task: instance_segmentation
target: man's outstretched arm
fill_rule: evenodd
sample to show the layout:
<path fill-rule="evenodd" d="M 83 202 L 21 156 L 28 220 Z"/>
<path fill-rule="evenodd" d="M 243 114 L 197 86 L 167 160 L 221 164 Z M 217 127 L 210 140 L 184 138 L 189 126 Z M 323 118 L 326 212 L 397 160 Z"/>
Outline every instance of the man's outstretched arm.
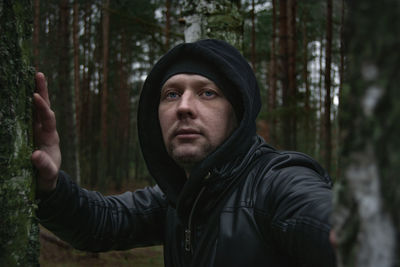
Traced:
<path fill-rule="evenodd" d="M 129 192 L 119 195 L 106 197 L 99 193 L 82 189 L 68 178 L 68 175 L 60 171 L 61 155 L 59 144 L 59 136 L 56 129 L 56 120 L 55 115 L 51 108 L 45 76 L 41 73 L 36 73 L 36 92 L 33 97 L 35 110 L 34 123 L 34 141 L 37 149 L 33 153 L 31 159 L 38 171 L 37 189 L 38 193 L 42 197 L 37 214 L 41 224 L 78 249 L 94 251 L 106 251 L 112 249 L 125 249 L 138 246 L 143 246 L 162 243 L 163 235 L 163 229 L 167 201 L 159 188 L 146 188 L 133 193 Z"/>

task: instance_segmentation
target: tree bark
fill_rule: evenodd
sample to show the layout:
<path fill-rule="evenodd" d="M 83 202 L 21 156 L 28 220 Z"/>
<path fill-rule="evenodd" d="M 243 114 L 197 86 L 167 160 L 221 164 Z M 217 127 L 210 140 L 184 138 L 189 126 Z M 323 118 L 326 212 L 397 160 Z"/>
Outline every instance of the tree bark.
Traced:
<path fill-rule="evenodd" d="M 34 0 L 34 22 L 33 41 L 33 48 L 34 64 L 36 71 L 39 71 L 39 37 L 40 29 L 39 25 L 40 17 L 40 0 Z"/>
<path fill-rule="evenodd" d="M 341 153 L 343 176 L 336 185 L 337 199 L 333 222 L 338 240 L 338 266 L 370 267 L 374 266 L 387 267 L 400 267 L 400 181 L 398 177 L 400 170 L 400 128 L 398 123 L 400 118 L 400 98 L 399 91 L 400 63 L 399 44 L 400 26 L 397 22 L 400 15 L 400 2 L 391 0 L 377 2 L 371 1 L 365 2 L 347 1 L 349 14 L 346 18 L 345 31 L 346 77 L 340 105 L 340 125 L 342 140 Z"/>
<path fill-rule="evenodd" d="M 171 0 L 166 0 L 165 4 L 166 6 L 166 10 L 165 14 L 166 18 L 165 31 L 165 50 L 168 51 L 170 46 L 170 16 L 171 18 L 170 12 L 171 4 Z"/>
<path fill-rule="evenodd" d="M 256 72 L 256 34 L 255 27 L 256 29 L 255 20 L 255 4 L 254 0 L 252 0 L 251 19 L 252 23 L 251 38 L 251 61 L 252 67 L 254 72 Z"/>
<path fill-rule="evenodd" d="M 279 0 L 279 44 L 280 48 L 279 55 L 280 59 L 279 70 L 279 80 L 281 81 L 282 93 L 282 115 L 281 119 L 282 125 L 283 147 L 286 149 L 290 149 L 291 145 L 291 121 L 289 93 L 289 65 L 288 56 L 289 52 L 288 41 L 288 33 L 287 0 Z"/>
<path fill-rule="evenodd" d="M 236 47 L 239 51 L 243 52 L 243 19 L 239 11 L 239 1 L 220 0 L 216 1 L 208 0 L 202 0 L 198 1 L 190 0 L 186 0 L 184 3 L 183 13 L 185 18 L 185 29 L 184 34 L 186 42 L 192 42 L 206 38 L 212 38 L 224 40 Z"/>
<path fill-rule="evenodd" d="M 327 0 L 327 14 L 326 37 L 325 64 L 325 91 L 324 114 L 324 163 L 326 169 L 329 173 L 331 169 L 332 153 L 332 145 L 331 114 L 331 71 L 332 37 L 332 12 L 333 0 Z"/>
<path fill-rule="evenodd" d="M 109 100 L 108 91 L 108 75 L 109 53 L 109 29 L 110 19 L 109 14 L 110 0 L 103 0 L 102 19 L 102 38 L 103 44 L 102 51 L 102 69 L 101 100 L 101 143 L 99 172 L 100 182 L 101 189 L 105 189 L 107 183 L 108 169 L 109 162 L 108 157 L 108 141 L 109 137 L 108 128 L 108 104 Z"/>
<path fill-rule="evenodd" d="M 34 85 L 34 69 L 31 65 L 32 57 L 31 46 L 33 9 L 30 1 L 9 1 L 0 2 L 0 119 L 0 233 L 0 266 L 38 266 L 39 245 L 38 240 L 39 229 L 34 213 L 35 205 L 33 172 L 30 157 L 32 150 L 32 107 L 31 103 Z"/>
<path fill-rule="evenodd" d="M 56 102 L 57 125 L 59 129 L 60 139 L 60 145 L 63 156 L 62 169 L 71 175 L 76 182 L 80 179 L 79 160 L 76 126 L 75 101 L 71 80 L 71 59 L 70 32 L 69 23 L 70 11 L 69 0 L 62 0 L 59 4 L 59 8 L 60 12 L 59 16 L 58 33 L 58 48 L 57 85 L 52 85 L 58 87 Z"/>
<path fill-rule="evenodd" d="M 302 43 L 303 49 L 303 78 L 305 90 L 305 98 L 304 102 L 305 106 L 306 119 L 305 123 L 306 127 L 306 131 L 307 133 L 310 129 L 310 112 L 311 114 L 310 105 L 310 97 L 311 95 L 309 82 L 308 59 L 308 39 L 307 22 L 308 12 L 309 11 L 305 10 L 303 12 L 302 25 L 303 45 Z"/>
<path fill-rule="evenodd" d="M 74 115 L 75 113 L 75 122 L 76 128 L 75 126 L 76 150 L 77 155 L 76 166 L 77 170 L 76 174 L 77 176 L 75 179 L 78 184 L 80 184 L 80 173 L 79 148 L 80 140 L 79 135 L 81 126 L 80 121 L 80 79 L 80 74 L 79 67 L 80 69 L 79 56 L 79 25 L 78 27 L 79 21 L 79 4 L 77 0 L 75 0 L 73 7 L 73 34 L 74 68 L 74 91 L 75 95 L 74 96 L 75 110 Z"/>
<path fill-rule="evenodd" d="M 296 142 L 297 136 L 297 95 L 296 72 L 296 52 L 297 48 L 296 35 L 296 13 L 297 5 L 296 0 L 289 0 L 287 8 L 288 8 L 287 13 L 288 23 L 287 21 L 288 29 L 288 39 L 287 37 L 288 45 L 288 107 L 287 118 L 289 126 L 288 139 L 289 142 L 286 144 L 288 149 L 295 150 L 297 146 Z"/>
<path fill-rule="evenodd" d="M 104 153 L 107 146 L 107 110 L 108 104 L 107 106 L 108 100 L 108 74 L 109 40 L 109 8 L 110 0 L 105 0 L 103 11 L 103 37 L 102 35 L 103 43 L 103 67 L 102 76 L 101 107 L 101 114 L 102 122 L 101 124 L 102 142 L 101 142 Z"/>
<path fill-rule="evenodd" d="M 276 48 L 276 33 L 277 29 L 276 24 L 276 0 L 272 0 L 272 28 L 271 51 L 271 56 L 269 82 L 269 95 L 268 106 L 269 128 L 268 126 L 270 139 L 268 141 L 273 144 L 278 144 L 277 135 L 277 116 L 275 115 L 277 104 L 276 106 L 277 94 L 277 71 Z"/>
<path fill-rule="evenodd" d="M 302 28 L 303 41 L 302 45 L 303 61 L 303 69 L 302 73 L 305 91 L 304 108 L 305 118 L 305 128 L 304 130 L 305 134 L 304 136 L 307 148 L 305 152 L 310 154 L 315 151 L 315 134 L 311 134 L 315 131 L 313 130 L 311 125 L 312 121 L 312 115 L 310 101 L 311 95 L 309 77 L 309 61 L 308 46 L 309 42 L 307 25 L 309 13 L 307 5 L 303 5 Z"/>

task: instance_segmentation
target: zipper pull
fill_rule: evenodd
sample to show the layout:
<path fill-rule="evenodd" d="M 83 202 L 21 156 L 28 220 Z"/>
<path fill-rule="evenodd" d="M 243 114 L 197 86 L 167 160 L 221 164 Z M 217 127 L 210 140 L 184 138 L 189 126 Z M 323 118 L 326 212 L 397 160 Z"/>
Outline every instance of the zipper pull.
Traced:
<path fill-rule="evenodd" d="M 190 229 L 186 229 L 185 232 L 185 250 L 189 252 L 191 251 L 191 231 Z"/>

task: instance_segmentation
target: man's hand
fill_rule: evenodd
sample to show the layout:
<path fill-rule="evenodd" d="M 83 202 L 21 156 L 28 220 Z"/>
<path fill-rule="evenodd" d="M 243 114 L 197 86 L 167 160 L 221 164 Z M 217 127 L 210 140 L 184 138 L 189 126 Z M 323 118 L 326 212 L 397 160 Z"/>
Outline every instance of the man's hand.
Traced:
<path fill-rule="evenodd" d="M 34 107 L 34 121 L 33 125 L 34 129 L 34 140 L 35 146 L 39 148 L 32 153 L 31 159 L 38 172 L 37 188 L 39 193 L 47 193 L 55 189 L 57 182 L 58 174 L 61 163 L 61 154 L 59 144 L 59 137 L 56 128 L 56 120 L 54 112 L 50 109 L 50 103 L 46 81 L 43 73 L 37 73 L 35 77 L 36 81 L 36 89 L 37 93 L 34 93 L 33 97 Z"/>

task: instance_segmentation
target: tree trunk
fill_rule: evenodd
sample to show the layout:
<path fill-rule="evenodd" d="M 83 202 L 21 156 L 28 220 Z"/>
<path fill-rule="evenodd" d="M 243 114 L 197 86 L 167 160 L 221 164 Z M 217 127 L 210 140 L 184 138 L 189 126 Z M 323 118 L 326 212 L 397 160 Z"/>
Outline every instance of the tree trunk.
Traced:
<path fill-rule="evenodd" d="M 287 13 L 288 23 L 287 21 L 288 29 L 288 39 L 287 37 L 288 45 L 288 100 L 289 108 L 287 113 L 289 126 L 288 138 L 289 142 L 287 145 L 287 149 L 295 150 L 297 146 L 296 142 L 297 136 L 297 96 L 296 73 L 296 52 L 297 48 L 296 35 L 296 11 L 297 7 L 296 0 L 289 0 L 287 8 L 288 8 Z"/>
<path fill-rule="evenodd" d="M 289 73 L 288 71 L 289 67 L 288 56 L 289 52 L 288 43 L 288 29 L 287 6 L 287 0 L 279 0 L 279 42 L 280 50 L 279 55 L 280 59 L 279 70 L 279 80 L 281 81 L 282 93 L 282 125 L 283 147 L 286 149 L 290 149 L 291 145 L 291 126 L 289 92 Z"/>
<path fill-rule="evenodd" d="M 269 128 L 268 126 L 269 132 L 270 140 L 266 140 L 269 142 L 276 145 L 278 143 L 277 136 L 277 125 L 276 106 L 277 92 L 277 77 L 276 46 L 276 30 L 277 32 L 276 23 L 276 1 L 272 0 L 272 28 L 271 51 L 271 55 L 269 83 L 269 95 L 268 106 Z"/>
<path fill-rule="evenodd" d="M 58 75 L 57 79 L 58 91 L 56 102 L 57 125 L 59 129 L 61 150 L 63 154 L 62 169 L 69 173 L 77 182 L 79 178 L 80 180 L 78 147 L 77 140 L 76 123 L 75 104 L 74 91 L 71 84 L 71 77 L 70 69 L 71 65 L 70 48 L 70 38 L 69 19 L 70 13 L 69 0 L 64 0 L 59 3 L 60 11 L 58 29 Z"/>
<path fill-rule="evenodd" d="M 100 181 L 100 185 L 103 190 L 107 184 L 108 166 L 108 139 L 108 104 L 109 100 L 108 91 L 108 75 L 109 53 L 109 26 L 110 22 L 109 13 L 110 0 L 104 0 L 104 5 L 102 11 L 102 36 L 103 44 L 102 51 L 102 60 L 103 66 L 102 70 L 101 99 L 101 146 L 99 171 Z"/>
<path fill-rule="evenodd" d="M 80 73 L 79 69 L 80 65 L 79 60 L 79 30 L 78 26 L 79 22 L 79 4 L 77 0 L 75 0 L 73 8 L 73 34 L 74 68 L 74 90 L 75 96 L 74 94 L 75 112 L 75 126 L 76 124 L 75 131 L 77 160 L 76 162 L 77 168 L 77 173 L 76 182 L 80 185 L 80 169 L 79 152 L 78 154 L 80 140 L 79 136 L 81 124 L 80 123 Z"/>
<path fill-rule="evenodd" d="M 399 125 L 400 115 L 400 97 L 399 93 L 400 61 L 399 46 L 400 26 L 398 22 L 400 14 L 400 5 L 397 0 L 362 2 L 348 1 L 348 16 L 346 16 L 345 38 L 346 44 L 346 79 L 342 94 L 340 117 L 340 127 L 343 138 L 341 158 L 343 177 L 336 186 L 338 203 L 334 215 L 334 224 L 339 243 L 338 258 L 339 266 L 380 267 L 400 267 L 400 180 L 398 176 L 400 169 L 400 129 Z"/>
<path fill-rule="evenodd" d="M 321 161 L 322 162 L 324 155 L 323 139 L 324 135 L 323 114 L 323 79 L 324 75 L 323 64 L 324 55 L 323 51 L 324 45 L 324 39 L 321 35 L 320 37 L 321 39 L 319 43 L 320 43 L 319 50 L 319 69 L 318 90 L 318 112 L 319 116 L 318 127 L 318 136 L 317 134 L 318 139 L 316 143 L 318 150 L 318 154 Z"/>
<path fill-rule="evenodd" d="M 332 146 L 331 115 L 331 71 L 332 37 L 332 10 L 333 0 L 327 0 L 327 14 L 326 37 L 325 64 L 325 86 L 324 119 L 324 159 L 325 167 L 329 174 L 331 169 L 332 151 Z"/>
<path fill-rule="evenodd" d="M 110 0 L 105 0 L 103 11 L 103 34 L 102 38 L 103 42 L 103 66 L 102 77 L 101 106 L 101 117 L 102 121 L 101 126 L 102 138 L 102 142 L 101 142 L 104 153 L 107 145 L 107 121 L 108 85 L 108 68 L 109 46 L 109 6 Z"/>
<path fill-rule="evenodd" d="M 254 0 L 252 0 L 251 19 L 252 23 L 251 36 L 251 64 L 254 72 L 256 72 L 256 34 L 255 27 L 256 29 L 255 20 L 255 4 Z"/>
<path fill-rule="evenodd" d="M 171 18 L 170 12 L 171 4 L 171 0 L 166 0 L 165 4 L 166 6 L 166 10 L 165 14 L 166 18 L 165 31 L 165 50 L 168 51 L 170 46 L 170 16 Z"/>
<path fill-rule="evenodd" d="M 303 61 L 303 78 L 305 90 L 304 110 L 305 114 L 305 136 L 306 144 L 309 149 L 305 149 L 307 153 L 312 153 L 314 150 L 314 140 L 315 142 L 314 135 L 310 133 L 314 130 L 311 129 L 311 115 L 310 98 L 311 96 L 309 79 L 308 62 L 308 29 L 307 31 L 308 12 L 307 8 L 304 4 L 303 9 L 302 26 L 303 44 L 302 42 Z"/>
<path fill-rule="evenodd" d="M 33 41 L 33 48 L 34 64 L 36 71 L 39 71 L 39 37 L 40 29 L 39 25 L 40 19 L 40 0 L 34 0 L 34 22 Z"/>
<path fill-rule="evenodd" d="M 216 1 L 210 0 L 201 0 L 197 1 L 191 0 L 186 0 L 184 3 L 185 25 L 185 29 L 184 33 L 186 42 L 192 42 L 206 38 L 212 38 L 224 40 L 236 47 L 239 51 L 243 51 L 243 18 L 239 11 L 238 1 L 220 0 Z"/>
<path fill-rule="evenodd" d="M 38 240 L 39 229 L 34 213 L 35 205 L 33 172 L 30 157 L 32 150 L 32 119 L 31 102 L 33 91 L 34 69 L 31 65 L 31 56 L 32 52 L 30 48 L 32 33 L 32 6 L 30 1 L 9 1 L 0 1 L 0 118 L 0 232 L 0 266 L 38 266 L 39 245 Z"/>

